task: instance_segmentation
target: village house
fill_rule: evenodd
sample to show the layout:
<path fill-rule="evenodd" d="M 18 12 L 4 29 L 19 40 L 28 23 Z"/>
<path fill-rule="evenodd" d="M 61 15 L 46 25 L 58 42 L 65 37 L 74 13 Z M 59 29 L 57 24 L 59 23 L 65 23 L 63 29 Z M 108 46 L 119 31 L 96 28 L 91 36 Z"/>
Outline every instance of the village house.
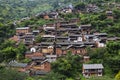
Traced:
<path fill-rule="evenodd" d="M 65 55 L 67 54 L 68 50 L 66 49 L 70 44 L 68 41 L 66 42 L 57 42 L 56 45 L 56 53 L 58 56 Z"/>
<path fill-rule="evenodd" d="M 71 45 L 67 47 L 67 50 L 72 52 L 72 54 L 76 55 L 77 54 L 83 56 L 87 54 L 86 46 L 85 46 L 81 44 L 82 45 L 72 45 L 74 46 Z"/>
<path fill-rule="evenodd" d="M 84 35 L 84 40 L 88 42 L 92 42 L 95 36 L 96 35 L 90 34 L 86 34 L 88 35 Z"/>
<path fill-rule="evenodd" d="M 49 63 L 56 61 L 57 57 L 57 55 L 46 55 L 46 60 L 47 58 L 48 62 L 51 62 Z"/>
<path fill-rule="evenodd" d="M 28 45 L 33 44 L 35 40 L 35 35 L 34 37 L 33 33 L 26 33 L 24 36 L 24 44 Z"/>
<path fill-rule="evenodd" d="M 33 35 L 37 36 L 40 32 L 39 30 L 34 30 L 32 31 Z"/>
<path fill-rule="evenodd" d="M 69 21 L 66 21 L 62 20 L 64 21 L 59 21 L 59 24 L 62 25 L 69 24 Z"/>
<path fill-rule="evenodd" d="M 103 70 L 104 68 L 102 64 L 83 64 L 82 71 L 83 76 L 86 77 L 98 76 L 102 76 L 103 74 Z"/>
<path fill-rule="evenodd" d="M 43 35 L 41 36 L 42 40 L 42 41 L 46 42 L 44 41 L 48 42 L 52 42 L 54 40 L 55 36 L 56 35 Z"/>
<path fill-rule="evenodd" d="M 94 4 L 88 4 L 86 7 L 86 12 L 90 13 L 93 12 L 99 12 L 100 11 L 99 7 Z"/>
<path fill-rule="evenodd" d="M 67 36 L 56 36 L 56 41 L 59 42 L 67 42 L 69 39 L 69 37 Z"/>
<path fill-rule="evenodd" d="M 25 58 L 33 59 L 31 58 L 35 57 L 42 57 L 44 55 L 42 53 L 38 52 L 26 52 L 25 54 Z"/>
<path fill-rule="evenodd" d="M 43 76 L 47 74 L 48 72 L 41 70 L 34 70 L 36 71 L 32 71 L 30 74 L 32 73 L 32 75 Z"/>
<path fill-rule="evenodd" d="M 43 27 L 54 27 L 56 25 L 53 23 L 50 23 L 43 25 Z"/>
<path fill-rule="evenodd" d="M 77 34 L 70 34 L 68 35 L 69 37 L 70 42 L 71 41 L 78 42 L 82 42 L 83 40 L 83 35 Z"/>
<path fill-rule="evenodd" d="M 85 63 L 90 61 L 90 57 L 88 56 L 83 56 L 83 62 Z"/>
<path fill-rule="evenodd" d="M 50 61 L 49 63 L 47 59 L 46 59 L 42 61 L 36 60 L 38 61 L 34 61 L 28 66 L 30 66 L 29 69 L 35 71 L 39 71 L 37 70 L 41 71 L 44 71 L 49 72 L 51 69 Z"/>
<path fill-rule="evenodd" d="M 36 56 L 38 57 L 32 57 L 31 60 L 33 60 L 29 63 L 28 64 L 28 65 L 24 67 L 26 68 L 24 68 L 27 73 L 29 73 L 30 76 L 35 75 L 44 75 L 51 71 L 51 65 L 49 61 L 44 57 Z"/>
<path fill-rule="evenodd" d="M 82 43 L 84 42 L 70 42 L 66 41 L 68 42 L 57 42 L 56 45 L 56 49 L 55 47 L 56 51 L 56 55 L 61 56 L 62 55 L 66 55 L 68 51 L 71 51 L 73 55 L 74 54 L 85 55 L 87 53 L 86 46 L 90 46 L 92 48 L 96 46 L 95 43 L 86 42 Z M 42 42 L 41 44 L 40 42 L 41 52 L 46 55 L 51 54 L 53 54 L 53 45 L 54 47 L 53 42 Z M 51 47 L 51 48 L 48 47 L 52 46 Z"/>
<path fill-rule="evenodd" d="M 120 41 L 120 37 L 109 37 L 108 39 L 107 37 L 107 42 L 110 41 Z"/>
<path fill-rule="evenodd" d="M 53 42 L 42 42 L 39 44 L 40 48 L 40 52 L 44 54 L 45 55 L 49 55 L 53 53 Z"/>
<path fill-rule="evenodd" d="M 66 28 L 66 29 L 68 33 L 68 35 L 71 34 L 75 35 L 80 34 L 81 34 L 81 29 L 79 28 Z"/>
<path fill-rule="evenodd" d="M 16 28 L 16 35 L 29 33 L 30 32 L 30 28 L 28 27 L 19 27 L 21 28 Z"/>
<path fill-rule="evenodd" d="M 115 5 L 117 9 L 120 9 L 120 4 L 118 3 L 119 4 L 116 3 Z"/>
<path fill-rule="evenodd" d="M 67 7 L 65 8 L 64 8 L 60 10 L 59 9 L 59 13 L 64 13 L 64 14 L 68 13 L 72 13 L 73 10 L 71 8 Z"/>
<path fill-rule="evenodd" d="M 55 27 L 53 26 L 51 27 L 47 26 L 43 26 L 43 30 L 47 32 L 51 32 L 55 31 Z"/>
<path fill-rule="evenodd" d="M 82 32 L 82 34 L 90 34 L 92 27 L 91 29 L 91 24 L 87 24 L 89 25 L 80 25 L 80 28 Z"/>
<path fill-rule="evenodd" d="M 13 60 L 8 63 L 8 67 L 12 67 L 12 68 L 17 70 L 21 72 L 26 72 L 26 69 L 24 68 L 26 68 L 28 64 L 26 63 L 20 63 L 15 60 Z"/>
<path fill-rule="evenodd" d="M 43 16 L 43 19 L 47 19 L 45 20 L 49 19 L 49 16 L 46 12 Z"/>
<path fill-rule="evenodd" d="M 78 26 L 77 25 L 73 23 L 68 23 L 70 24 L 62 24 L 61 23 L 60 28 L 72 28 L 70 29 L 78 28 Z"/>
<path fill-rule="evenodd" d="M 49 13 L 49 17 L 52 19 L 57 19 L 59 14 L 58 13 L 58 12 L 53 11 Z"/>
<path fill-rule="evenodd" d="M 93 35 L 95 35 L 101 42 L 106 43 L 107 38 L 108 34 L 106 33 L 93 33 Z"/>
<path fill-rule="evenodd" d="M 113 19 L 114 17 L 113 16 L 113 12 L 111 10 L 107 10 L 109 11 L 106 11 L 107 18 L 109 19 Z"/>
<path fill-rule="evenodd" d="M 59 45 L 57 45 L 56 49 L 56 53 L 58 56 L 65 55 L 66 55 L 69 50 L 70 52 L 71 50 L 72 54 L 76 55 L 77 54 L 83 56 L 87 54 L 87 50 L 86 47 L 89 46 L 92 48 L 95 48 L 95 43 L 93 46 L 90 42 L 90 45 L 89 43 L 77 42 L 71 42 L 66 44 L 65 45 L 63 41 L 62 43 L 56 43 L 59 44 Z M 62 45 L 60 45 L 60 44 L 61 44 Z"/>
<path fill-rule="evenodd" d="M 45 13 L 40 16 L 44 19 L 57 19 L 57 18 L 59 14 L 58 13 L 54 11 L 54 12 Z"/>
<path fill-rule="evenodd" d="M 66 32 L 68 35 L 68 30 L 66 29 L 57 29 L 56 34 L 57 32 L 57 36 L 66 36 Z"/>

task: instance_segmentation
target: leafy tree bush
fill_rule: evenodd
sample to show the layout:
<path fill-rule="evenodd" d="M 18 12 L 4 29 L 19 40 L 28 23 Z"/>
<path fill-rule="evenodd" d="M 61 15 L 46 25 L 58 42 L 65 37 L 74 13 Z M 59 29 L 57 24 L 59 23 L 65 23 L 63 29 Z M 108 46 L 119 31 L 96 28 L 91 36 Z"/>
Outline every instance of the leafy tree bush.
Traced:
<path fill-rule="evenodd" d="M 75 7 L 75 9 L 80 10 L 85 10 L 85 4 L 83 3 L 78 3 Z"/>
<path fill-rule="evenodd" d="M 115 77 L 116 80 L 120 80 L 120 70 L 117 75 Z"/>
<path fill-rule="evenodd" d="M 0 59 L 2 60 L 7 61 L 17 59 L 18 60 L 22 60 L 24 57 L 24 53 L 26 52 L 26 48 L 24 44 L 22 43 L 20 43 L 16 48 L 16 46 L 15 42 L 10 40 L 6 40 L 5 42 L 1 44 L 0 49 L 1 49 L 0 54 L 0 56 L 4 56 Z M 4 59 L 2 59 L 2 58 L 3 58 Z"/>
<path fill-rule="evenodd" d="M 58 74 L 65 76 L 62 78 L 73 78 L 74 79 L 80 77 L 79 74 L 81 74 L 82 70 L 82 68 L 81 70 L 82 65 L 80 61 L 81 61 L 81 57 L 78 55 L 73 55 L 70 53 L 69 53 L 64 57 L 59 58 L 56 62 L 52 63 L 52 68 L 53 72 L 55 72 L 60 73 Z"/>
<path fill-rule="evenodd" d="M 7 70 L 9 69 L 0 69 L 0 80 L 24 80 L 27 76 L 25 73 L 21 73 L 11 69 Z"/>

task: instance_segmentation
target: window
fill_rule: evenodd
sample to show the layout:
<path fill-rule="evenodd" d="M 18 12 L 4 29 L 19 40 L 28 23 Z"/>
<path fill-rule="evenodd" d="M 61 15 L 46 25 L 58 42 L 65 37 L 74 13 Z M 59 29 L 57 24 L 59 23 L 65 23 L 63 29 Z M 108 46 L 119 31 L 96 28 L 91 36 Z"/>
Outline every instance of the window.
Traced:
<path fill-rule="evenodd" d="M 102 76 L 102 73 L 98 73 L 98 76 Z"/>
<path fill-rule="evenodd" d="M 88 72 L 88 70 L 85 70 L 85 72 Z"/>

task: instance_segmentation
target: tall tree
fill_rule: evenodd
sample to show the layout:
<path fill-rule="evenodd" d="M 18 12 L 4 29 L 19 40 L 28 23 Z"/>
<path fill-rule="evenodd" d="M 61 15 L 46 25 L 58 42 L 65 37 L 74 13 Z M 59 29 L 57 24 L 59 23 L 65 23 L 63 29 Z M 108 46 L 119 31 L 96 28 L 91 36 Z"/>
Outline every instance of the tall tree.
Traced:
<path fill-rule="evenodd" d="M 70 53 L 69 53 L 64 57 L 59 58 L 56 62 L 52 63 L 52 68 L 53 72 L 55 72 L 56 74 L 56 72 L 64 76 L 63 78 L 70 78 L 70 77 L 74 79 L 77 77 L 81 77 L 78 75 L 80 75 L 82 71 L 81 70 L 82 65 L 80 61 L 81 61 L 81 57 L 78 55 L 73 55 Z"/>

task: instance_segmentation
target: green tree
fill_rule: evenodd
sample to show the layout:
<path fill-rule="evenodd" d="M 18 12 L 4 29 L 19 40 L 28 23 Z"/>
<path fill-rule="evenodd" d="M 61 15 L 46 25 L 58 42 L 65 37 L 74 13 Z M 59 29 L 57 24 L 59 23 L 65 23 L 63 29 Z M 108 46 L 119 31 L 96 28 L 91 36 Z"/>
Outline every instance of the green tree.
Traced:
<path fill-rule="evenodd" d="M 24 53 L 26 52 L 26 48 L 24 44 L 22 43 L 20 43 L 17 47 L 15 43 L 16 42 L 9 40 L 7 40 L 3 43 L 2 43 L 0 47 L 1 51 L 0 50 L 1 56 L 3 56 L 4 60 L 7 60 L 5 61 L 13 59 L 22 60 L 24 57 Z M 0 59 L 3 60 L 2 58 Z"/>
<path fill-rule="evenodd" d="M 15 50 L 18 50 L 12 47 L 6 47 L 8 48 L 4 48 L 2 51 L 4 58 L 7 62 L 7 60 L 15 59 L 16 57 L 17 52 L 16 54 L 17 51 Z"/>
<path fill-rule="evenodd" d="M 21 73 L 14 70 L 8 69 L 0 69 L 0 80 L 23 80 L 28 76 L 24 73 Z"/>
<path fill-rule="evenodd" d="M 116 74 L 115 78 L 116 80 L 120 80 L 120 71 Z"/>
<path fill-rule="evenodd" d="M 35 79 L 31 77 L 28 77 L 24 80 L 35 80 Z"/>
<path fill-rule="evenodd" d="M 102 15 L 101 13 L 98 17 L 99 20 L 105 20 L 107 17 L 107 15 L 102 13 Z"/>
<path fill-rule="evenodd" d="M 75 7 L 75 9 L 80 10 L 84 10 L 85 8 L 85 4 L 83 3 L 78 3 Z"/>
<path fill-rule="evenodd" d="M 3 49 L 9 47 L 13 47 L 11 46 L 15 45 L 15 42 L 11 40 L 5 40 L 5 42 L 4 42 L 0 45 L 0 49 Z"/>
<path fill-rule="evenodd" d="M 37 37 L 36 35 L 35 41 L 38 43 L 42 41 L 42 38 L 39 34 Z"/>
<path fill-rule="evenodd" d="M 120 66 L 120 58 L 119 60 L 120 56 L 119 58 L 120 53 L 119 55 L 120 49 L 120 42 L 111 42 L 107 43 L 107 51 L 104 56 L 105 56 L 104 63 L 104 65 L 109 67 L 112 72 L 112 74 L 116 74 L 120 69 L 119 64 Z"/>
<path fill-rule="evenodd" d="M 115 9 L 113 12 L 114 14 L 115 19 L 118 19 L 116 20 L 120 19 L 120 11 Z"/>
<path fill-rule="evenodd" d="M 81 62 L 81 57 L 78 55 L 73 55 L 70 53 L 68 53 L 65 57 L 59 58 L 56 62 L 52 63 L 52 68 L 53 72 L 56 72 L 64 76 L 63 79 L 65 77 L 66 78 L 70 78 L 70 77 L 75 79 L 76 77 L 80 77 L 77 75 L 81 74 L 82 71 L 81 70 L 82 64 L 81 66 L 80 60 Z"/>
<path fill-rule="evenodd" d="M 25 45 L 23 43 L 19 43 L 18 47 L 17 48 L 17 55 L 16 56 L 17 60 L 21 60 L 24 59 L 24 56 L 27 49 Z"/>
<path fill-rule="evenodd" d="M 51 72 L 47 74 L 45 78 L 42 79 L 44 80 L 59 80 L 63 79 L 64 76 L 60 74 L 57 72 Z"/>
<path fill-rule="evenodd" d="M 114 55 L 118 55 L 119 54 L 120 46 L 120 42 L 110 42 L 108 43 L 107 44 L 107 50 L 108 52 L 111 56 L 112 58 Z"/>

